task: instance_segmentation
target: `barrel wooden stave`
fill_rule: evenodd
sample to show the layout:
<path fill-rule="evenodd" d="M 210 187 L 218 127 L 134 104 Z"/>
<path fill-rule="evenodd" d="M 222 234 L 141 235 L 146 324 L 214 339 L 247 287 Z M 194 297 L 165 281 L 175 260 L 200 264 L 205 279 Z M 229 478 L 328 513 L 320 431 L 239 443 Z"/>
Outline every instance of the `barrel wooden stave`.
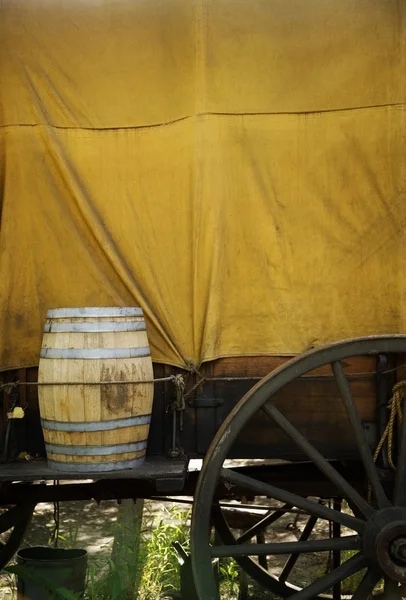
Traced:
<path fill-rule="evenodd" d="M 101 420 L 127 417 L 129 413 L 138 415 L 153 387 L 153 383 L 124 383 L 130 381 L 152 382 L 153 377 L 151 361 L 150 357 L 137 359 L 137 365 L 134 364 L 134 359 L 103 359 L 103 363 L 96 360 L 77 359 L 73 360 L 57 359 L 47 359 L 41 363 L 40 377 L 43 384 L 55 382 L 73 382 L 68 385 L 44 385 L 41 389 L 41 397 L 49 397 L 50 403 L 42 403 L 41 417 L 61 421 L 72 421 Z M 86 392 L 86 402 L 76 404 L 70 400 Z M 61 404 L 58 399 L 63 395 L 67 400 Z M 123 383 L 113 383 L 119 381 Z M 51 402 L 52 397 L 55 401 Z"/>
<path fill-rule="evenodd" d="M 79 463 L 90 464 L 105 463 L 123 461 L 130 461 L 144 456 L 143 450 L 131 452 L 112 454 L 107 456 L 99 455 L 94 456 L 90 455 L 83 456 L 77 455 L 66 455 L 58 453 L 54 453 L 48 450 L 47 452 L 49 459 L 60 462 L 69 463 Z"/>
<path fill-rule="evenodd" d="M 146 328 L 142 313 L 135 316 L 125 314 L 112 316 L 113 308 L 108 316 L 63 316 L 59 319 L 57 311 L 51 311 L 45 324 L 39 373 L 40 391 L 40 410 L 49 463 L 66 471 L 66 464 L 72 464 L 72 470 L 95 472 L 99 463 L 101 471 L 135 466 L 145 457 L 153 395 L 153 373 Z M 131 452 L 126 451 L 129 444 L 142 445 L 142 449 Z M 91 447 L 93 453 L 99 448 L 99 454 L 80 455 L 76 452 L 90 452 Z M 70 447 L 72 453 L 61 453 L 60 448 Z M 115 354 L 124 355 L 124 358 L 114 358 Z M 109 446 L 113 450 L 106 455 Z M 55 352 L 59 353 L 58 357 L 52 357 Z M 125 357 L 130 352 L 135 356 Z M 85 358 L 90 353 L 91 358 Z"/>

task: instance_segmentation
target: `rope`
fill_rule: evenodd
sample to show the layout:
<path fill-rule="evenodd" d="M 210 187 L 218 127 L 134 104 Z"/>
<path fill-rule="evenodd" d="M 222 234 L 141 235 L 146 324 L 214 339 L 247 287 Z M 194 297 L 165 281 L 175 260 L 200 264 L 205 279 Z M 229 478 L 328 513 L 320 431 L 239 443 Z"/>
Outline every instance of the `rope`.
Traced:
<path fill-rule="evenodd" d="M 173 381 L 176 387 L 179 383 L 179 378 L 184 379 L 182 375 L 167 376 L 169 377 L 156 378 L 149 380 L 133 380 L 93 381 L 67 381 L 43 382 L 33 381 L 35 382 L 21 381 L 11 382 L 0 384 L 0 391 L 4 391 L 6 394 L 10 394 L 13 389 L 20 386 L 61 386 L 84 385 L 100 385 L 104 386 L 115 385 L 143 385 L 149 383 L 155 383 Z M 206 381 L 238 381 L 259 380 L 263 377 L 236 377 L 203 377 L 183 396 L 186 400 L 195 390 Z"/>
<path fill-rule="evenodd" d="M 263 376 L 219 376 L 217 377 L 210 377 L 204 378 L 208 381 L 242 381 L 255 380 L 259 380 L 263 379 Z"/>
<path fill-rule="evenodd" d="M 21 386 L 28 386 L 32 385 L 37 386 L 76 385 L 118 385 L 141 384 L 163 382 L 176 380 L 176 375 L 166 377 L 147 380 L 133 380 L 93 381 L 71 381 L 65 382 L 61 381 L 49 382 L 37 382 L 39 381 L 29 382 L 19 381 L 0 384 L 0 391 L 5 391 L 5 393 L 11 393 L 12 389 Z"/>
<path fill-rule="evenodd" d="M 0 391 L 4 391 L 9 394 L 13 388 L 20 386 L 41 385 L 41 386 L 54 385 L 114 385 L 119 384 L 123 385 L 134 384 L 156 383 L 169 381 L 173 381 L 177 376 L 173 375 L 167 377 L 151 379 L 152 380 L 106 381 L 97 381 L 87 382 L 83 381 L 55 382 L 21 381 L 11 382 L 0 384 Z M 258 381 L 262 379 L 262 376 L 228 376 L 206 377 L 200 374 L 198 370 L 190 368 L 190 371 L 199 375 L 200 379 L 185 395 L 186 399 L 201 385 L 207 381 Z M 352 373 L 348 377 L 349 379 L 357 377 L 373 377 L 379 373 L 380 375 L 388 374 L 406 367 L 406 363 L 397 367 L 381 371 L 373 371 Z M 319 378 L 328 378 L 332 376 L 330 374 L 316 376 Z"/>
<path fill-rule="evenodd" d="M 393 394 L 388 406 L 390 413 L 389 419 L 383 434 L 375 451 L 373 458 L 374 462 L 376 462 L 386 442 L 388 446 L 388 461 L 390 468 L 394 471 L 396 471 L 396 467 L 393 459 L 393 442 L 396 420 L 401 426 L 403 418 L 402 402 L 405 396 L 406 390 L 406 380 L 403 380 L 394 385 L 392 392 Z M 368 501 L 371 502 L 372 496 L 372 491 L 369 483 L 368 494 Z"/>
<path fill-rule="evenodd" d="M 201 386 L 206 380 L 206 379 L 207 378 L 203 377 L 185 394 L 185 399 L 189 398 L 193 393 L 193 392 Z"/>

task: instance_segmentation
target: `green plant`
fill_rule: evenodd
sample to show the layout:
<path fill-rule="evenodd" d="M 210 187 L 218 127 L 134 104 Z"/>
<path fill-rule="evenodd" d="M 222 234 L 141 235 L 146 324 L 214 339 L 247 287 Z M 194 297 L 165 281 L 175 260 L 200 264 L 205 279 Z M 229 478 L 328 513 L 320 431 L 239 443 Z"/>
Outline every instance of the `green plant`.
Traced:
<path fill-rule="evenodd" d="M 123 585 L 123 581 L 119 571 L 110 559 L 104 565 L 99 563 L 90 563 L 88 570 L 88 577 L 85 595 L 85 600 L 125 600 L 128 594 L 127 590 Z"/>
<path fill-rule="evenodd" d="M 233 600 L 238 597 L 239 587 L 239 579 L 240 571 L 237 562 L 232 558 L 228 558 L 220 562 L 219 570 L 220 572 L 220 583 L 221 597 L 225 597 L 230 600 Z"/>
<path fill-rule="evenodd" d="M 72 549 L 77 548 L 77 542 L 79 530 L 79 525 L 76 523 L 69 522 L 68 527 L 68 531 L 66 535 L 62 535 L 58 530 L 57 536 L 58 542 L 60 541 L 62 542 L 61 546 L 67 549 Z"/>
<path fill-rule="evenodd" d="M 365 574 L 366 569 L 358 572 L 352 575 L 346 579 L 342 582 L 341 589 L 343 594 L 349 594 L 354 593 L 358 586 L 361 582 Z M 345 551 L 345 550 L 341 552 L 341 563 L 344 563 L 357 553 L 357 551 Z"/>
<path fill-rule="evenodd" d="M 220 564 L 220 573 L 223 578 L 231 581 L 235 581 L 239 575 L 239 571 L 237 562 L 233 558 L 227 560 Z"/>
<path fill-rule="evenodd" d="M 190 511 L 179 510 L 178 508 L 168 509 L 162 506 L 164 516 L 157 525 L 151 517 L 147 519 L 146 526 L 142 532 L 138 565 L 137 589 L 138 593 L 137 600 L 157 600 L 162 594 L 180 590 L 179 565 L 178 557 L 173 545 L 176 540 L 187 553 L 189 546 L 189 529 Z"/>
<path fill-rule="evenodd" d="M 157 600 L 165 594 L 179 590 L 180 586 L 179 567 L 178 557 L 173 545 L 175 541 L 181 544 L 182 548 L 187 552 L 189 547 L 189 529 L 190 511 L 186 511 L 175 508 L 168 509 L 162 505 L 163 516 L 157 525 L 155 515 L 144 513 L 143 526 L 140 536 L 139 545 L 127 539 L 129 557 L 138 548 L 136 561 L 135 590 L 134 595 L 130 597 L 139 600 Z M 107 559 L 101 562 L 90 562 L 88 570 L 88 577 L 85 600 L 129 600 L 128 589 L 123 584 L 123 574 L 111 559 Z"/>

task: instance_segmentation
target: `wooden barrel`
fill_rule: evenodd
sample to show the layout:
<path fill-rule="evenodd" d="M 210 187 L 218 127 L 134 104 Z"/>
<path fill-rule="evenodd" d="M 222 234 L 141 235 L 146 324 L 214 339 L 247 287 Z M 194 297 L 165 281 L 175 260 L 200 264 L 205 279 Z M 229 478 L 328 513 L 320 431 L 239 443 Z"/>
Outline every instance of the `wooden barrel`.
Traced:
<path fill-rule="evenodd" d="M 41 420 L 49 465 L 59 471 L 80 472 L 101 472 L 133 468 L 144 462 L 153 401 L 153 372 L 145 322 L 142 309 L 134 307 L 124 308 L 65 308 L 48 310 L 39 363 L 39 403 Z"/>

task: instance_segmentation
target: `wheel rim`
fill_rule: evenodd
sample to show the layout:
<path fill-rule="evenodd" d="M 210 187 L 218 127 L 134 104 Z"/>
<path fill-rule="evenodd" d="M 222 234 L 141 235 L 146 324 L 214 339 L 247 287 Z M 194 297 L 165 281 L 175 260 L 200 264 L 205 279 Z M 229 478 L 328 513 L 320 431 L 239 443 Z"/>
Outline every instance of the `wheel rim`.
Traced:
<path fill-rule="evenodd" d="M 19 548 L 23 539 L 28 526 L 31 520 L 36 505 L 26 505 L 18 505 L 11 507 L 4 507 L 3 511 L 0 515 L 0 570 L 2 570 L 11 560 Z"/>
<path fill-rule="evenodd" d="M 375 336 L 344 341 L 309 352 L 284 365 L 263 379 L 249 391 L 233 409 L 218 431 L 207 453 L 197 485 L 193 510 L 191 538 L 193 571 L 197 590 L 200 600 L 220 600 L 211 565 L 214 556 L 236 556 L 236 552 L 247 552 L 245 548 L 225 547 L 212 549 L 209 543 L 210 513 L 217 483 L 221 479 L 228 486 L 239 486 L 257 494 L 271 497 L 306 510 L 311 514 L 351 528 L 356 533 L 340 545 L 336 543 L 329 545 L 326 541 L 312 548 L 329 549 L 349 549 L 350 544 L 358 553 L 324 577 L 291 596 L 292 600 L 310 600 L 355 573 L 367 568 L 366 574 L 353 596 L 353 600 L 365 600 L 385 573 L 389 578 L 393 577 L 393 552 L 398 552 L 396 577 L 401 581 L 406 581 L 406 560 L 403 566 L 403 555 L 406 549 L 403 545 L 403 526 L 406 522 L 406 514 L 398 516 L 401 523 L 400 550 L 392 547 L 398 530 L 386 532 L 387 538 L 382 537 L 382 521 L 393 518 L 391 503 L 386 495 L 380 480 L 353 401 L 348 383 L 340 362 L 353 356 L 364 355 L 406 352 L 406 336 Z M 299 433 L 269 401 L 280 389 L 292 381 L 326 364 L 330 364 L 356 440 L 362 463 L 371 486 L 377 510 L 371 507 L 335 470 Z M 315 504 L 279 488 L 252 479 L 222 467 L 230 449 L 248 420 L 261 409 L 289 435 L 318 467 L 337 487 L 341 495 L 357 507 L 357 518 Z M 394 502 L 397 506 L 406 507 L 406 419 L 404 419 L 398 469 L 396 477 Z M 371 555 L 365 543 L 365 539 L 380 551 Z M 273 555 L 277 549 L 269 546 L 260 550 Z M 258 555 L 260 549 L 251 547 L 250 555 Z M 306 547 L 302 543 L 301 552 L 308 551 L 309 543 Z M 380 512 L 380 518 L 372 519 L 376 512 Z"/>

